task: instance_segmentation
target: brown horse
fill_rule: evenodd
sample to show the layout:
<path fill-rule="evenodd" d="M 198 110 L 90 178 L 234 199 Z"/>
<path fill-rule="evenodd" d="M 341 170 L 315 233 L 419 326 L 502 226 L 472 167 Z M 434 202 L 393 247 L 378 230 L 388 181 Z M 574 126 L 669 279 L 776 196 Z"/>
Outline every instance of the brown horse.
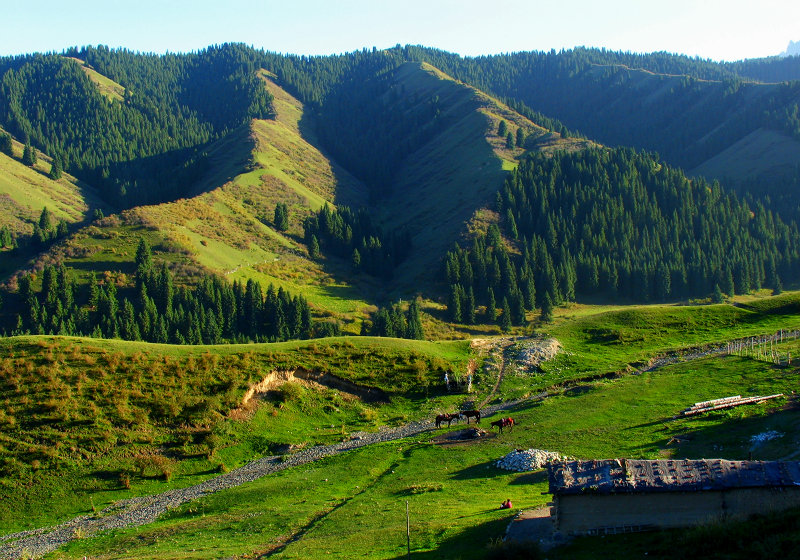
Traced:
<path fill-rule="evenodd" d="M 467 410 L 465 411 L 461 411 L 461 413 L 466 419 L 466 423 L 469 424 L 469 418 L 476 417 L 476 423 L 479 423 L 481 418 L 481 414 L 480 410 Z"/>
<path fill-rule="evenodd" d="M 436 415 L 435 422 L 436 429 L 440 428 L 441 424 L 446 421 L 449 428 L 453 421 L 457 421 L 461 417 L 461 413 L 448 413 L 444 414 Z"/>
<path fill-rule="evenodd" d="M 496 421 L 491 422 L 490 425 L 493 427 L 498 427 L 500 433 L 502 433 L 504 427 L 508 427 L 511 431 L 516 422 L 510 417 L 502 418 Z"/>

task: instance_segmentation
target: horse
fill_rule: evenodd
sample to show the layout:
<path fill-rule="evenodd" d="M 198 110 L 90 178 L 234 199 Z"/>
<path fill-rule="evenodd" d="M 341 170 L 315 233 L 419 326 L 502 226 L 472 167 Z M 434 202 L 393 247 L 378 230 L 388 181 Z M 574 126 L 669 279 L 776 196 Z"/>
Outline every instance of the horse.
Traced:
<path fill-rule="evenodd" d="M 511 431 L 516 422 L 510 417 L 506 418 L 502 418 L 496 421 L 491 422 L 490 425 L 493 427 L 498 427 L 500 433 L 502 433 L 504 427 L 508 427 Z"/>
<path fill-rule="evenodd" d="M 480 410 L 468 410 L 464 411 L 461 411 L 461 413 L 466 419 L 466 423 L 469 424 L 469 420 L 472 416 L 476 418 L 476 423 L 479 423 L 481 418 L 481 414 Z"/>
<path fill-rule="evenodd" d="M 453 421 L 457 421 L 461 417 L 461 413 L 447 413 L 443 414 L 436 415 L 435 422 L 436 429 L 440 428 L 441 424 L 446 421 L 449 428 Z"/>

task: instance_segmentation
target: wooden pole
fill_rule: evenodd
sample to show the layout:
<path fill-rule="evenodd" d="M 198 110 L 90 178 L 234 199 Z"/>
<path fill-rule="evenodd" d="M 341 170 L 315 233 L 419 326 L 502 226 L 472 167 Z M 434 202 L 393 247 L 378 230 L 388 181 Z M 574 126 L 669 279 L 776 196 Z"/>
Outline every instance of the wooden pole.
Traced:
<path fill-rule="evenodd" d="M 411 558 L 410 541 L 410 526 L 409 507 L 409 503 L 407 499 L 406 504 L 406 509 L 407 531 L 407 554 L 409 559 Z"/>

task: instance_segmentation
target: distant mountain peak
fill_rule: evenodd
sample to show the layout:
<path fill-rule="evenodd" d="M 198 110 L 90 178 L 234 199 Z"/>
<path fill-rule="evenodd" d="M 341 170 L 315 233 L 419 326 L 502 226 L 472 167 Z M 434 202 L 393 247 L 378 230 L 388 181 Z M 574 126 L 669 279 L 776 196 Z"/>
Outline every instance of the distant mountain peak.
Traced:
<path fill-rule="evenodd" d="M 779 55 L 784 57 L 789 56 L 795 56 L 800 55 L 800 41 L 790 41 L 786 50 Z"/>

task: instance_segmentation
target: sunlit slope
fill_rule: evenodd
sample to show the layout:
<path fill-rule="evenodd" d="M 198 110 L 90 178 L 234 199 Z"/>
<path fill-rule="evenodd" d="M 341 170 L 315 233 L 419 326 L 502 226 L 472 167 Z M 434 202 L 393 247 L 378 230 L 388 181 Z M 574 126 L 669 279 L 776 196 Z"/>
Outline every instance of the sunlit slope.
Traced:
<path fill-rule="evenodd" d="M 492 203 L 503 181 L 505 171 L 514 167 L 518 158 L 526 152 L 523 147 L 507 148 L 505 139 L 497 135 L 498 125 L 503 119 L 512 135 L 521 127 L 528 139 L 524 147 L 535 150 L 578 149 L 585 141 L 563 139 L 531 122 L 495 99 L 446 75 L 426 63 L 406 63 L 395 72 L 394 80 L 407 99 L 427 100 L 437 97 L 440 116 L 441 128 L 433 138 L 408 158 L 397 174 L 390 198 L 382 204 L 384 219 L 394 227 L 407 228 L 412 232 L 415 250 L 397 273 L 400 283 L 413 283 L 421 279 L 429 279 L 438 269 L 438 261 L 452 244 L 460 239 L 474 213 Z"/>
<path fill-rule="evenodd" d="M 67 57 L 71 60 L 76 62 L 90 79 L 98 88 L 102 95 L 111 100 L 124 101 L 125 88 L 120 84 L 98 72 L 87 63 L 77 58 Z"/>
<path fill-rule="evenodd" d="M 8 226 L 16 235 L 31 235 L 33 221 L 38 220 L 43 208 L 47 207 L 56 222 L 63 219 L 68 223 L 83 221 L 94 208 L 105 208 L 92 189 L 65 172 L 59 181 L 52 181 L 48 176 L 51 166 L 51 160 L 46 154 L 38 153 L 37 162 L 32 168 L 21 163 L 23 145 L 13 140 L 13 157 L 0 153 L 0 225 Z"/>
<path fill-rule="evenodd" d="M 340 201 L 356 206 L 363 203 L 366 191 L 360 183 L 334 164 L 312 144 L 314 138 L 307 130 L 302 104 L 273 83 L 265 72 L 265 85 L 275 97 L 276 119 L 255 121 L 232 132 L 206 149 L 206 171 L 187 198 L 168 203 L 134 208 L 122 214 L 121 223 L 110 222 L 86 233 L 77 243 L 93 250 L 90 259 L 97 262 L 132 261 L 139 235 L 147 237 L 157 256 L 180 266 L 177 270 L 190 276 L 199 268 L 240 280 L 251 278 L 285 288 L 294 293 L 303 293 L 316 308 L 339 313 L 351 313 L 366 306 L 348 286 L 333 280 L 328 270 L 307 258 L 307 252 L 302 242 L 302 220 L 313 210 Z M 289 231 L 279 232 L 273 226 L 275 206 L 279 201 L 288 205 L 290 222 Z M 79 268 L 83 266 L 74 259 L 71 264 Z M 106 241 L 109 235 L 115 238 L 113 244 Z M 120 271 L 130 269 L 120 263 Z"/>

